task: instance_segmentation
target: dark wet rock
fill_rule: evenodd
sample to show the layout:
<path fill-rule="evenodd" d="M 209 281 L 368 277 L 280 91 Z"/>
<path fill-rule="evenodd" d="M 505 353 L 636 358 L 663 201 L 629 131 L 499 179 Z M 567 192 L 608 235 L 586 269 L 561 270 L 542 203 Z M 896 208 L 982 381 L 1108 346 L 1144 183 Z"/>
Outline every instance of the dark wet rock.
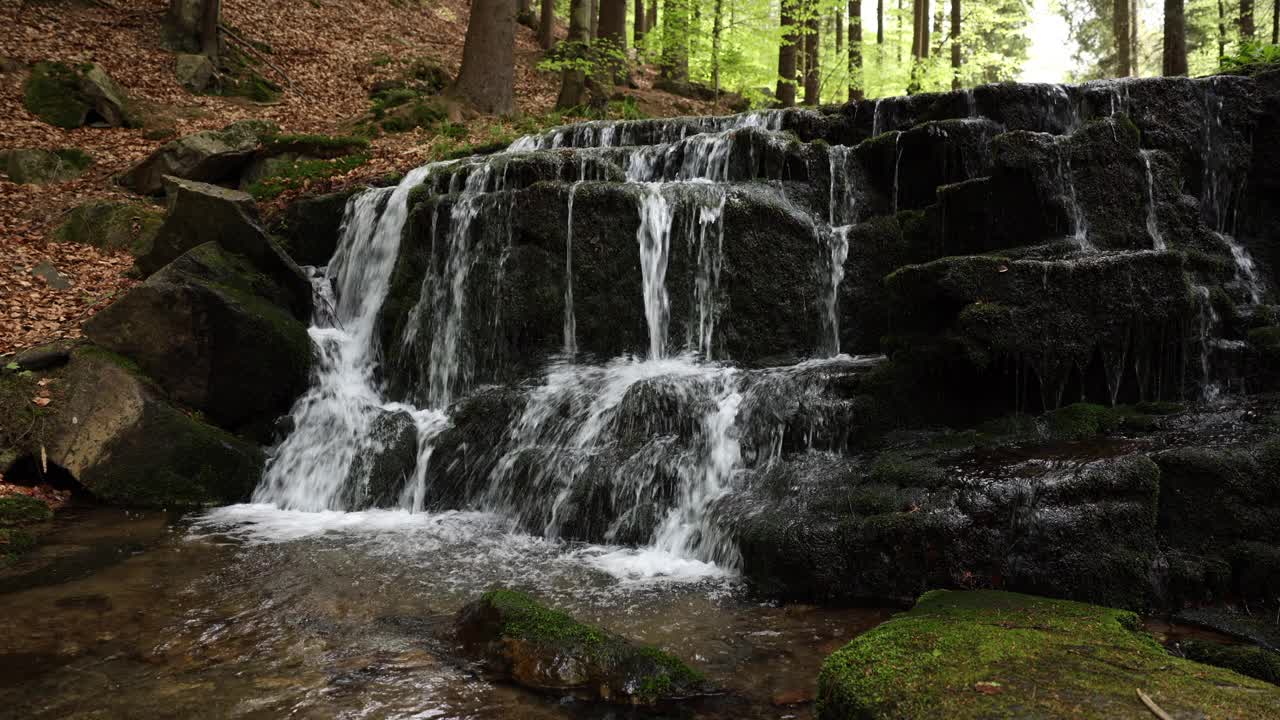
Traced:
<path fill-rule="evenodd" d="M 22 370 L 31 371 L 39 371 L 46 370 L 64 365 L 70 358 L 72 346 L 69 342 L 57 342 L 29 349 L 20 352 L 12 359 Z"/>
<path fill-rule="evenodd" d="M 524 687 L 551 693 L 580 695 L 589 699 L 622 704 L 647 704 L 705 694 L 706 686 L 703 676 L 672 655 L 655 648 L 634 645 L 608 631 L 578 622 L 566 614 L 544 607 L 524 593 L 502 589 L 490 591 L 458 612 L 454 633 L 467 654 L 483 662 L 487 671 Z"/>
<path fill-rule="evenodd" d="M 466 507 L 472 499 L 488 488 L 490 477 L 500 456 L 497 449 L 502 447 L 509 425 L 519 418 L 527 398 L 518 389 L 507 387 L 488 387 L 473 393 L 452 408 L 449 426 L 435 438 L 427 470 L 432 480 L 425 489 L 427 507 L 448 509 Z M 514 483 L 510 491 L 520 492 Z"/>
<path fill-rule="evenodd" d="M 356 457 L 351 466 L 346 483 L 349 494 L 343 506 L 355 509 L 374 507 L 396 507 L 405 487 L 413 476 L 418 458 L 418 440 L 416 426 L 411 415 L 403 411 L 390 412 L 384 411 L 373 421 L 369 436 L 373 446 Z"/>
<path fill-rule="evenodd" d="M 50 405 L 43 437 L 48 463 L 65 469 L 96 498 L 106 502 L 130 506 L 177 507 L 236 502 L 246 499 L 262 473 L 263 455 L 258 447 L 204 422 L 169 404 L 162 390 L 140 373 L 130 361 L 98 348 L 86 347 L 76 350 L 69 365 L 58 372 L 59 397 Z"/>
<path fill-rule="evenodd" d="M 987 175 L 989 171 L 989 143 L 1002 129 L 992 121 L 980 119 L 957 119 L 925 123 L 899 133 L 888 133 L 858 145 L 856 151 L 876 189 L 885 197 L 885 207 L 892 209 L 920 209 L 935 202 L 938 187 Z"/>
<path fill-rule="evenodd" d="M 328 264 L 336 249 L 340 239 L 345 209 L 348 201 L 354 193 L 349 191 L 304 197 L 290 203 L 270 224 L 269 228 L 272 235 L 280 239 L 282 247 L 298 265 L 324 266 Z"/>
<path fill-rule="evenodd" d="M 141 124 L 132 111 L 130 100 L 124 90 L 110 78 L 102 68 L 95 64 L 72 65 L 59 62 L 40 62 L 34 66 L 24 86 L 24 104 L 27 110 L 45 122 L 66 129 L 72 129 L 86 125 L 102 124 L 111 127 L 137 127 Z"/>
<path fill-rule="evenodd" d="M 305 325 L 288 309 L 297 296 L 266 273 L 249 257 L 238 255 L 213 242 L 193 248 L 84 324 L 85 334 L 96 343 L 131 359 L 175 400 L 203 412 L 223 427 L 245 430 L 265 440 L 269 438 L 269 420 L 285 412 L 308 384 L 314 353 Z"/>
<path fill-rule="evenodd" d="M 299 268 L 266 234 L 259 224 L 256 205 L 250 195 L 198 182 L 169 178 L 168 212 L 154 239 L 150 250 L 137 258 L 137 266 L 145 274 L 150 275 L 192 248 L 214 241 L 227 251 L 247 258 L 259 273 L 283 292 L 276 301 L 300 320 L 309 320 L 312 307 L 312 289 L 309 281 Z"/>
<path fill-rule="evenodd" d="M 22 148 L 0 151 L 0 169 L 12 182 L 20 184 L 43 184 L 73 179 L 81 174 L 93 163 L 93 159 L 87 153 L 75 148 L 52 150 Z"/>
<path fill-rule="evenodd" d="M 150 253 L 157 232 L 163 223 L 164 213 L 161 209 L 147 204 L 104 200 L 93 200 L 73 208 L 62 223 L 54 232 L 54 238 L 60 242 L 72 242 L 110 250 L 127 250 L 136 257 Z"/>
<path fill-rule="evenodd" d="M 1227 717 L 1263 717 L 1280 702 L 1280 689 L 1238 674 L 1170 656 L 1142 631 L 1137 616 L 1127 611 L 1010 593 L 933 591 L 922 596 L 910 611 L 859 637 L 825 661 L 819 680 L 817 716 L 822 719 L 923 717 L 982 718 L 1008 715 L 1025 716 L 1103 718 L 1146 715 L 1147 711 L 1134 689 L 1141 691 L 1174 717 L 1204 713 Z"/>
<path fill-rule="evenodd" d="M 262 139 L 279 131 L 271 122 L 256 120 L 237 121 L 218 131 L 206 131 L 183 137 L 167 143 L 124 174 L 120 179 L 122 185 L 144 195 L 159 195 L 166 190 L 164 179 L 167 176 L 208 183 L 238 181 L 239 175 L 251 162 Z"/>

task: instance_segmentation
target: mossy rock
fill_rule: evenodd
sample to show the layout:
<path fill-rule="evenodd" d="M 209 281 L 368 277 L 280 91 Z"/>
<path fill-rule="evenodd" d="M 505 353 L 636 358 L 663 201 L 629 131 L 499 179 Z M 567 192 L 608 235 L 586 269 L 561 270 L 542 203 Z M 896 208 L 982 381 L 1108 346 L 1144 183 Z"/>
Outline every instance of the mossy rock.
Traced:
<path fill-rule="evenodd" d="M 274 155 L 287 153 L 321 159 L 332 159 L 367 150 L 370 144 L 367 138 L 352 136 L 335 136 L 316 134 L 278 134 L 265 137 L 262 142 L 262 153 L 266 155 Z"/>
<path fill-rule="evenodd" d="M 156 234 L 164 220 L 164 212 L 160 208 L 139 203 L 104 200 L 97 200 L 85 203 L 74 208 L 63 222 L 54 232 L 54 239 L 60 242 L 70 242 L 92 246 L 108 250 L 126 250 L 136 257 L 143 255 L 150 251 Z"/>
<path fill-rule="evenodd" d="M 1280 717 L 1280 688 L 1232 672 L 1171 656 L 1140 628 L 1138 617 L 1130 612 L 1072 602 L 994 591 L 933 591 L 921 596 L 914 609 L 861 636 L 825 660 L 819 679 L 817 714 L 820 719 L 937 717 L 950 719 L 1022 717 L 1103 719 L 1150 716 L 1136 692 L 1141 691 L 1174 717 L 1265 718 Z"/>
<path fill-rule="evenodd" d="M 12 182 L 20 184 L 42 184 L 73 179 L 82 174 L 93 162 L 93 158 L 87 153 L 76 148 L 69 148 L 53 150 L 23 148 L 0 151 L 0 169 Z"/>
<path fill-rule="evenodd" d="M 71 65 L 59 62 L 40 62 L 34 66 L 24 86 L 24 104 L 27 110 L 49 124 L 66 129 L 74 129 L 95 121 L 114 127 L 138 127 L 141 123 L 132 110 L 128 96 L 107 74 L 101 67 L 93 64 Z"/>
<path fill-rule="evenodd" d="M 1186 640 L 1179 643 L 1179 648 L 1188 659 L 1202 663 L 1232 670 L 1244 675 L 1274 684 L 1280 685 L 1280 654 L 1254 645 L 1239 644 L 1235 645 L 1199 640 Z"/>
<path fill-rule="evenodd" d="M 11 527 L 46 521 L 52 518 L 52 512 L 46 503 L 36 498 L 21 494 L 0 496 L 0 527 Z"/>
<path fill-rule="evenodd" d="M 0 528 L 0 570 L 13 563 L 23 554 L 34 548 L 37 542 L 34 535 L 20 528 Z"/>
<path fill-rule="evenodd" d="M 1045 416 L 1045 425 L 1047 432 L 1051 438 L 1063 440 L 1083 440 L 1107 433 L 1119 426 L 1122 418 L 1115 410 L 1099 405 L 1084 403 L 1076 403 L 1049 413 Z"/>
<path fill-rule="evenodd" d="M 525 593 L 504 589 L 491 590 L 459 612 L 455 626 L 458 637 L 468 651 L 484 661 L 489 670 L 520 685 L 544 691 L 581 693 L 594 699 L 625 704 L 644 704 L 705 693 L 705 678 L 673 655 L 651 647 L 635 646 L 620 637 L 599 628 L 576 621 L 566 614 L 543 606 Z"/>

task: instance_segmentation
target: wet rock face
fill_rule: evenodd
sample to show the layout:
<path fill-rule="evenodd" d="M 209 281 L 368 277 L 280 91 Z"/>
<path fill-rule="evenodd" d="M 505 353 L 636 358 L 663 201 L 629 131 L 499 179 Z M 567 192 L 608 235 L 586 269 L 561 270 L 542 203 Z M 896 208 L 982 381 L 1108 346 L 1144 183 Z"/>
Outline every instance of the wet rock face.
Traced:
<path fill-rule="evenodd" d="M 602 629 L 575 621 L 569 616 L 542 606 L 525 594 L 509 590 L 493 590 L 459 611 L 455 623 L 455 635 L 467 654 L 483 663 L 488 672 L 530 689 L 560 694 L 571 694 L 612 703 L 641 705 L 704 694 L 706 690 L 702 675 L 673 656 L 655 648 L 637 646 Z"/>

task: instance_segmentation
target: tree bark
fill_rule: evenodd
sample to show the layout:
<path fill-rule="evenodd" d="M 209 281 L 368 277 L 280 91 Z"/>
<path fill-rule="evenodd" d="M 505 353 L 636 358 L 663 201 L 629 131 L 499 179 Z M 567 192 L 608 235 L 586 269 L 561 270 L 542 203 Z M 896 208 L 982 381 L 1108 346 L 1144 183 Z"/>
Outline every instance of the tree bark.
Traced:
<path fill-rule="evenodd" d="M 554 30 L 555 22 L 555 0 L 541 0 L 539 32 L 539 43 L 544 50 L 549 50 L 553 48 L 555 44 Z"/>
<path fill-rule="evenodd" d="M 795 20 L 795 0 L 781 0 L 780 24 L 782 32 L 782 39 L 779 45 L 778 76 L 776 98 L 780 107 L 791 107 L 795 105 L 796 89 L 795 80 L 797 71 L 796 50 L 798 35 Z"/>
<path fill-rule="evenodd" d="M 1224 0 L 1217 0 L 1218 24 L 1217 49 L 1219 62 L 1225 57 L 1226 37 L 1226 20 Z"/>
<path fill-rule="evenodd" d="M 844 47 L 844 39 L 845 35 L 844 26 L 844 13 L 842 9 L 837 9 L 834 14 L 834 33 L 836 54 L 842 53 Z"/>
<path fill-rule="evenodd" d="M 171 0 L 167 12 L 165 21 L 167 38 L 174 47 L 184 52 L 200 53 L 207 56 L 216 63 L 220 52 L 218 29 L 220 10 L 220 0 Z"/>
<path fill-rule="evenodd" d="M 689 35 L 689 0 L 663 0 L 663 45 L 661 73 L 664 78 L 679 82 L 687 82 L 689 74 L 688 57 Z"/>
<path fill-rule="evenodd" d="M 1256 34 L 1256 29 L 1254 13 L 1255 4 L 1253 0 L 1240 0 L 1240 10 L 1239 27 L 1242 40 L 1252 41 Z"/>
<path fill-rule="evenodd" d="M 638 49 L 643 40 L 647 28 L 645 24 L 646 19 L 644 3 L 644 0 L 635 0 L 634 5 L 633 38 L 634 46 Z"/>
<path fill-rule="evenodd" d="M 519 20 L 532 12 L 532 0 L 517 0 L 517 19 Z"/>
<path fill-rule="evenodd" d="M 514 113 L 514 44 L 516 5 L 509 0 L 473 0 L 465 38 L 462 65 L 453 89 L 455 94 L 468 100 L 484 113 L 504 115 Z"/>
<path fill-rule="evenodd" d="M 590 38 L 593 40 L 598 38 L 599 17 L 600 7 L 600 0 L 590 0 Z"/>
<path fill-rule="evenodd" d="M 1272 44 L 1280 44 L 1280 0 L 1274 0 L 1273 4 L 1272 25 L 1272 33 L 1271 40 Z"/>
<path fill-rule="evenodd" d="M 651 0 L 646 10 L 646 14 L 645 23 L 646 33 L 652 31 L 658 24 L 658 0 Z"/>
<path fill-rule="evenodd" d="M 627 0 L 599 0 L 599 10 L 598 43 L 607 55 L 604 59 L 609 68 L 608 76 L 612 78 L 614 84 L 626 83 L 626 18 Z"/>
<path fill-rule="evenodd" d="M 962 59 L 961 36 L 961 25 L 962 19 L 961 0 L 951 0 L 950 20 L 951 65 L 952 71 L 952 88 L 957 90 L 962 87 L 961 77 Z"/>
<path fill-rule="evenodd" d="M 805 50 L 804 99 L 804 105 L 816 106 L 820 104 L 820 33 L 819 18 L 815 12 L 816 8 L 810 7 L 808 20 L 806 22 L 807 31 L 804 43 Z"/>
<path fill-rule="evenodd" d="M 1140 42 L 1139 33 L 1139 9 L 1138 0 L 1130 0 L 1129 10 L 1130 30 L 1131 75 L 1135 77 L 1139 77 L 1141 73 L 1140 60 L 1141 56 L 1139 42 Z"/>
<path fill-rule="evenodd" d="M 884 0 L 877 0 L 876 15 L 876 41 L 877 45 L 884 45 Z"/>
<path fill-rule="evenodd" d="M 720 72 L 720 58 L 723 23 L 722 12 L 722 0 L 714 0 L 713 7 L 712 50 L 712 82 L 717 105 L 719 100 L 721 83 Z"/>
<path fill-rule="evenodd" d="M 1186 39 L 1186 26 L 1184 4 L 1184 0 L 1164 0 L 1164 21 L 1162 67 L 1162 74 L 1166 76 L 1184 76 L 1188 74 Z"/>
<path fill-rule="evenodd" d="M 590 7 L 589 0 L 571 0 L 569 33 L 567 39 L 573 49 L 573 54 L 578 57 L 590 43 Z M 586 75 L 581 69 L 565 68 L 562 72 L 562 84 L 556 104 L 556 109 L 567 109 L 584 105 L 586 98 Z M 472 0 L 477 3 L 482 0 Z"/>
<path fill-rule="evenodd" d="M 848 57 L 849 101 L 863 100 L 865 93 L 862 78 L 862 35 L 861 0 L 849 0 L 848 7 L 849 18 L 848 29 Z"/>
<path fill-rule="evenodd" d="M 1131 69 L 1131 52 L 1129 30 L 1129 0 L 1113 0 L 1113 34 L 1116 45 L 1116 65 L 1115 69 L 1116 77 L 1126 77 L 1130 75 Z"/>

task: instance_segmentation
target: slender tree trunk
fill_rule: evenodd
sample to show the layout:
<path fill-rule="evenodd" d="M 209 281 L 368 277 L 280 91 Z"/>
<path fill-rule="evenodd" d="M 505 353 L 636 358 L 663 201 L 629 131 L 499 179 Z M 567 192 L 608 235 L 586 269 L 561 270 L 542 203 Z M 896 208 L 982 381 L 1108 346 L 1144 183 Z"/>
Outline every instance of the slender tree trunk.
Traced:
<path fill-rule="evenodd" d="M 877 45 L 884 45 L 884 0 L 877 0 L 876 13 L 876 41 Z"/>
<path fill-rule="evenodd" d="M 933 5 L 932 48 L 931 52 L 935 55 L 941 54 L 942 50 L 942 43 L 944 40 L 944 22 L 946 16 L 944 6 L 945 0 L 934 0 Z"/>
<path fill-rule="evenodd" d="M 1273 4 L 1272 25 L 1272 33 L 1271 40 L 1272 44 L 1280 44 L 1280 0 L 1274 0 Z"/>
<path fill-rule="evenodd" d="M 514 42 L 516 5 L 509 0 L 473 0 L 464 45 L 462 65 L 453 88 L 454 94 L 467 99 L 484 113 L 505 115 L 514 112 L 513 84 L 514 80 Z"/>
<path fill-rule="evenodd" d="M 911 54 L 912 59 L 907 94 L 914 94 L 920 92 L 923 88 L 924 59 L 928 57 L 929 47 L 929 27 L 928 4 L 927 0 L 913 0 L 913 20 Z"/>
<path fill-rule="evenodd" d="M 842 52 L 844 48 L 844 39 L 845 35 L 844 28 L 844 14 L 843 9 L 838 8 L 835 12 L 834 17 L 834 32 L 836 53 L 838 54 Z"/>
<path fill-rule="evenodd" d="M 218 29 L 220 10 L 220 0 L 205 0 L 201 22 L 200 35 L 201 52 L 216 63 L 219 55 L 219 40 Z"/>
<path fill-rule="evenodd" d="M 645 23 L 646 33 L 651 31 L 658 26 L 658 10 L 659 0 L 651 0 L 646 10 L 646 14 Z"/>
<path fill-rule="evenodd" d="M 950 17 L 950 30 L 952 81 L 952 88 L 957 90 L 962 87 L 961 76 L 962 59 L 961 36 L 961 25 L 962 19 L 961 0 L 951 0 Z"/>
<path fill-rule="evenodd" d="M 904 4 L 905 0 L 897 0 L 897 14 L 895 17 L 895 42 L 893 43 L 897 52 L 897 60 L 899 64 L 903 61 L 903 49 L 902 36 L 904 21 Z"/>
<path fill-rule="evenodd" d="M 806 23 L 807 31 L 805 38 L 805 66 L 804 85 L 805 89 L 804 104 L 812 106 L 820 105 L 820 30 L 819 19 L 815 11 L 817 8 L 809 7 L 809 17 Z"/>
<path fill-rule="evenodd" d="M 1240 13 L 1239 24 L 1241 39 L 1250 41 L 1254 39 L 1256 31 L 1254 12 L 1255 5 L 1254 0 L 1240 0 Z"/>
<path fill-rule="evenodd" d="M 849 101 L 862 100 L 865 96 L 862 74 L 862 13 L 861 0 L 849 0 L 848 9 L 849 16 L 847 49 L 848 54 Z"/>
<path fill-rule="evenodd" d="M 634 5 L 633 36 L 633 42 L 635 47 L 639 49 L 647 29 L 645 23 L 646 19 L 644 3 L 644 0 L 635 0 Z"/>
<path fill-rule="evenodd" d="M 1164 0 L 1164 21 L 1162 67 L 1162 74 L 1166 76 L 1185 76 L 1188 72 L 1186 42 L 1186 27 L 1184 5 L 1184 0 Z"/>
<path fill-rule="evenodd" d="M 1226 37 L 1226 20 L 1224 0 L 1217 0 L 1218 22 L 1218 35 L 1217 40 L 1218 58 L 1220 62 L 1225 57 Z"/>
<path fill-rule="evenodd" d="M 1117 49 L 1115 73 L 1116 77 L 1126 77 L 1130 75 L 1131 61 L 1131 52 L 1129 32 L 1129 0 L 1113 0 L 1113 34 Z"/>
<path fill-rule="evenodd" d="M 778 104 L 782 107 L 791 107 L 795 104 L 796 90 L 795 80 L 797 69 L 796 47 L 798 37 L 795 19 L 795 0 L 781 0 L 780 26 L 783 36 L 779 45 L 778 78 L 776 97 Z"/>
<path fill-rule="evenodd" d="M 627 0 L 599 0 L 598 44 L 602 45 L 610 70 L 608 74 L 614 84 L 626 83 L 626 20 Z"/>
<path fill-rule="evenodd" d="M 663 0 L 663 55 L 661 73 L 666 79 L 681 82 L 687 81 L 689 76 L 688 57 L 689 35 L 689 0 Z"/>
<path fill-rule="evenodd" d="M 1139 28 L 1140 24 L 1138 0 L 1129 0 L 1130 35 L 1131 69 L 1131 75 L 1135 77 L 1141 77 L 1141 66 L 1140 37 Z"/>
<path fill-rule="evenodd" d="M 542 48 L 546 50 L 552 49 L 555 44 L 554 30 L 555 22 L 555 0 L 541 0 L 541 8 L 539 30 L 539 42 Z"/>
<path fill-rule="evenodd" d="M 570 9 L 570 23 L 568 39 L 575 55 L 580 54 L 590 42 L 590 0 L 571 0 Z M 585 73 L 578 69 L 567 68 L 562 71 L 562 81 L 561 88 L 556 104 L 556 109 L 566 109 L 584 105 L 586 98 L 586 80 Z M 482 0 L 472 0 L 477 3 Z"/>
<path fill-rule="evenodd" d="M 720 59 L 722 27 L 723 23 L 722 12 L 722 0 L 714 0 L 713 7 L 712 50 L 712 83 L 717 105 L 719 101 L 721 83 L 720 72 Z"/>
<path fill-rule="evenodd" d="M 598 34 L 600 10 L 600 0 L 590 0 L 590 11 L 591 15 L 590 26 L 590 36 L 593 41 L 600 36 Z"/>
<path fill-rule="evenodd" d="M 519 21 L 523 18 L 528 16 L 532 11 L 532 0 L 517 0 L 517 20 Z"/>

